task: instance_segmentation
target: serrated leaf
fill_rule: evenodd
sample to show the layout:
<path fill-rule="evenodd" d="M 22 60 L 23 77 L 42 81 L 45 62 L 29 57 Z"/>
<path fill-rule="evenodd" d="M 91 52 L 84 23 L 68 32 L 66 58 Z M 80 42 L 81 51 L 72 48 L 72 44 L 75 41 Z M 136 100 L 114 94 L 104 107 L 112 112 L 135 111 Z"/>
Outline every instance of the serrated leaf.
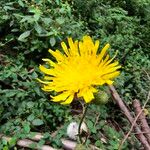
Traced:
<path fill-rule="evenodd" d="M 20 41 L 24 42 L 29 35 L 30 35 L 31 31 L 26 31 L 20 35 L 18 39 Z"/>
<path fill-rule="evenodd" d="M 36 126 L 39 126 L 45 123 L 40 119 L 34 119 L 32 122 L 32 124 Z"/>

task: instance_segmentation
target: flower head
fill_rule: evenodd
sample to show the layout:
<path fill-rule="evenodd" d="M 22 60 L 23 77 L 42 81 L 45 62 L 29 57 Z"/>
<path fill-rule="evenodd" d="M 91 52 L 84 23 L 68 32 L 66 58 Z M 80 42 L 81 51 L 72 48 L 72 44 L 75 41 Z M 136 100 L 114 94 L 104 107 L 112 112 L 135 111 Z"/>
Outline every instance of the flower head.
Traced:
<path fill-rule="evenodd" d="M 100 85 L 106 84 L 110 84 L 109 85 L 113 83 L 113 79 L 119 75 L 121 73 L 117 70 L 121 67 L 117 61 L 113 62 L 112 62 L 114 58 L 110 59 L 108 54 L 107 53 L 107 49 L 108 49 L 110 45 L 106 44 L 99 54 L 98 52 L 99 44 L 98 40 L 95 41 L 95 44 L 92 40 L 90 36 L 84 36 L 82 41 L 73 41 L 72 38 L 68 38 L 68 42 L 69 46 L 67 46 L 63 41 L 61 44 L 64 53 L 62 53 L 58 50 L 55 51 L 49 50 L 50 54 L 56 59 L 56 62 L 53 61 L 49 59 L 43 59 L 43 61 L 46 61 L 50 66 L 50 68 L 47 68 L 42 65 L 39 66 L 40 69 L 45 75 L 43 80 L 38 79 L 40 82 L 44 84 L 43 88 L 41 88 L 45 91 L 53 91 L 57 92 L 57 96 L 51 96 L 52 98 L 51 100 L 55 102 L 59 102 L 62 104 L 69 104 L 73 101 L 75 94 L 78 98 L 82 96 L 84 100 L 87 104 L 88 103 L 95 98 L 94 97 L 93 93 L 97 92 L 97 91 L 96 87 Z"/>

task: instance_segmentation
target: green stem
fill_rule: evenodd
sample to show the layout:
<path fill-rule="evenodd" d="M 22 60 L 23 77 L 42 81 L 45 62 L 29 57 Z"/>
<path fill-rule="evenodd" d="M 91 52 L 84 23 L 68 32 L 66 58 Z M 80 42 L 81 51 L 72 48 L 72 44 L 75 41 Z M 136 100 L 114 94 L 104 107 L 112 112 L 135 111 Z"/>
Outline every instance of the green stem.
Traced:
<path fill-rule="evenodd" d="M 84 105 L 86 106 L 83 106 L 83 112 L 82 117 L 80 121 L 78 130 L 79 140 L 82 145 L 83 143 L 81 134 L 80 130 L 81 132 L 81 126 L 86 115 L 87 109 L 88 109 L 88 105 Z"/>

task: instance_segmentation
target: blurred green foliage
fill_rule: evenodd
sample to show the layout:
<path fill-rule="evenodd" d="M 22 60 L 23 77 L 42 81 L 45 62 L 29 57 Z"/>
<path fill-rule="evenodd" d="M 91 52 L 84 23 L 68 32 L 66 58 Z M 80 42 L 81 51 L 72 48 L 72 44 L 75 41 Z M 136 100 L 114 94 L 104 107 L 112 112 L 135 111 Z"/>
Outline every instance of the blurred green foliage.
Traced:
<path fill-rule="evenodd" d="M 121 96 L 129 106 L 134 98 L 138 98 L 143 103 L 146 99 L 150 84 L 150 80 L 147 79 L 150 74 L 150 14 L 150 0 L 113 0 L 104 1 L 106 0 L 30 0 L 1 0 L 0 3 L 0 86 L 0 132 L 10 135 L 15 135 L 10 143 L 4 141 L 0 141 L 0 149 L 4 148 L 6 149 L 15 145 L 16 139 L 26 137 L 30 131 L 46 132 L 50 132 L 54 130 L 63 123 L 72 120 L 72 118 L 69 113 L 69 107 L 60 106 L 49 101 L 49 96 L 40 90 L 40 86 L 36 79 L 40 74 L 38 68 L 38 64 L 41 63 L 41 58 L 50 57 L 47 51 L 49 48 L 53 49 L 60 48 L 59 42 L 63 40 L 65 41 L 70 36 L 79 40 L 83 35 L 88 34 L 92 35 L 94 39 L 101 39 L 101 47 L 108 42 L 111 44 L 111 49 L 109 53 L 113 56 L 118 49 L 117 58 L 122 65 L 121 74 L 116 80 L 115 84 Z M 111 102 L 107 104 L 107 108 L 104 106 L 100 107 L 100 110 L 95 106 L 92 105 L 91 108 L 98 113 L 100 111 L 100 116 L 99 125 L 94 125 L 95 120 L 88 115 L 87 120 L 88 127 L 91 129 L 91 137 L 88 143 L 94 142 L 96 146 L 112 150 L 118 148 L 118 139 L 121 139 L 122 133 L 115 130 L 113 126 L 106 122 L 110 119 L 110 113 L 113 117 L 111 119 L 119 121 L 119 123 L 125 130 L 129 127 L 123 125 L 124 120 L 120 112 L 116 112 L 116 106 Z M 54 146 L 60 146 L 60 137 L 64 135 L 66 129 L 62 129 L 55 139 L 52 140 L 49 135 L 47 138 L 50 138 Z M 103 137 L 104 133 L 108 140 L 106 143 L 101 141 L 99 137 Z M 132 144 L 125 143 L 125 148 Z M 139 144 L 131 145 L 136 148 Z M 113 137 L 114 133 L 116 137 Z"/>

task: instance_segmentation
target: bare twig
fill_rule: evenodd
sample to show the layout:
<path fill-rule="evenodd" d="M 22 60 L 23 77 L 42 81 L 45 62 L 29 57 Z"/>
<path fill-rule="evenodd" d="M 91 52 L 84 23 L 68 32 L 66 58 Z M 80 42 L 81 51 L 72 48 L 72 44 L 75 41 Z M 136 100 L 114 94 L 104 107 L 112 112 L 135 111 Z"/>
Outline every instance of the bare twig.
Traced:
<path fill-rule="evenodd" d="M 35 149 L 39 149 L 38 144 L 37 142 L 33 142 L 32 140 L 26 139 L 21 139 L 23 140 L 18 140 L 17 143 L 18 146 L 26 148 L 31 148 L 31 145 L 35 145 Z M 52 147 L 47 145 L 46 145 L 44 145 L 39 148 L 42 150 L 57 150 L 53 148 Z M 5 135 L 0 134 L 0 139 L 5 139 L 6 141 L 10 141 L 11 139 L 11 137 L 3 136 Z"/>
<path fill-rule="evenodd" d="M 142 131 L 145 132 L 144 134 L 147 139 L 147 140 L 150 145 L 150 128 L 147 122 L 144 114 L 143 111 L 142 112 L 140 116 L 139 115 L 139 120 L 141 124 Z M 140 102 L 138 100 L 134 100 L 133 105 L 135 109 L 136 115 L 140 113 L 138 112 L 141 112 L 141 110 L 142 110 L 145 108 L 141 109 Z"/>
<path fill-rule="evenodd" d="M 99 120 L 100 114 L 101 113 L 98 113 L 96 119 L 95 124 L 94 122 L 94 126 L 95 128 Z"/>
<path fill-rule="evenodd" d="M 146 70 L 143 70 L 146 74 L 149 81 L 150 81 L 150 76 Z"/>
<path fill-rule="evenodd" d="M 147 99 L 145 102 L 143 107 L 138 113 L 134 120 L 130 129 L 127 134 L 126 134 L 124 138 L 121 142 L 119 146 L 118 150 L 122 150 L 121 149 L 124 143 L 125 142 L 132 131 L 134 127 L 136 122 L 140 116 L 146 105 L 149 99 L 149 95 Z"/>
<path fill-rule="evenodd" d="M 140 133 L 145 134 L 150 134 L 150 132 L 143 132 L 139 133 L 131 133 L 134 134 L 142 134 Z"/>
<path fill-rule="evenodd" d="M 115 101 L 123 112 L 131 124 L 134 122 L 134 119 L 131 115 L 129 111 L 123 102 L 123 100 L 121 99 L 114 86 L 110 85 L 112 86 L 109 86 L 111 93 Z M 136 136 L 143 145 L 145 149 L 146 150 L 150 150 L 150 146 L 147 141 L 147 140 L 144 135 L 143 135 L 141 130 L 136 123 L 136 121 L 133 126 L 136 133 L 142 133 L 140 134 L 136 134 Z"/>
<path fill-rule="evenodd" d="M 35 141 L 40 141 L 43 137 L 44 139 L 44 134 L 37 132 L 30 132 L 30 133 L 27 137 L 27 138 L 32 140 Z M 65 126 L 61 125 L 62 126 L 58 127 L 56 131 L 52 132 L 50 136 L 53 138 L 55 138 L 55 137 L 60 130 Z M 33 135 L 33 136 L 30 135 L 34 134 Z"/>
<path fill-rule="evenodd" d="M 35 134 L 31 137 L 29 134 L 28 139 L 30 139 L 35 141 L 39 141 L 43 138 L 45 137 L 42 135 L 42 133 L 35 132 L 37 133 L 33 132 L 30 134 Z"/>
<path fill-rule="evenodd" d="M 63 147 L 67 150 L 74 150 L 77 144 L 75 141 L 65 140 L 67 139 L 63 139 L 61 140 L 63 144 Z M 103 150 L 95 146 L 90 144 L 89 146 L 90 150 Z"/>

